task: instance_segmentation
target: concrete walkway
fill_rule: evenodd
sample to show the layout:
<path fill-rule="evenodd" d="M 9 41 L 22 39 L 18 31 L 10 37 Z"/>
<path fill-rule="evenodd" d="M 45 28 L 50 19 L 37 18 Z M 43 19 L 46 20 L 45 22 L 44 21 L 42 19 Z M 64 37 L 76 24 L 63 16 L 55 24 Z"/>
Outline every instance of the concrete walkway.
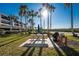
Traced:
<path fill-rule="evenodd" d="M 19 47 L 23 47 L 21 46 L 27 47 L 31 46 L 32 48 L 32 46 L 39 47 L 53 47 L 53 46 L 49 38 L 45 39 L 29 39 L 20 45 Z"/>
<path fill-rule="evenodd" d="M 63 54 L 61 55 L 65 55 L 64 51 L 60 48 L 58 44 L 53 41 L 53 38 L 48 39 L 50 38 L 45 39 L 41 39 L 37 38 L 39 39 L 29 39 L 27 40 L 18 47 L 29 47 L 27 48 L 32 47 L 41 47 L 45 48 L 43 47 L 48 48 L 54 48 L 57 52 L 62 53 L 59 55 Z"/>

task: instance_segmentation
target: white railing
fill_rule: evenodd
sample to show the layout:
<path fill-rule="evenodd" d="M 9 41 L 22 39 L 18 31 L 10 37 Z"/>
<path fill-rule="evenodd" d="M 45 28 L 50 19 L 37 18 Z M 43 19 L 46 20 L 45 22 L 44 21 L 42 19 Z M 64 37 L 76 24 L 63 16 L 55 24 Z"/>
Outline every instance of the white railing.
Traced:
<path fill-rule="evenodd" d="M 0 24 L 0 28 L 10 28 L 11 26 L 12 25 L 1 23 Z"/>

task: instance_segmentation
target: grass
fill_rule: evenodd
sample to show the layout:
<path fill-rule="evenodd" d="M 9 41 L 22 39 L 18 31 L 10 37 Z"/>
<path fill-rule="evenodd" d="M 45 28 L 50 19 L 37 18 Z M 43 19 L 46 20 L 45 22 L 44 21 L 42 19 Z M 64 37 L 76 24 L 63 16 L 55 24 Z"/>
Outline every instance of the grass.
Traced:
<path fill-rule="evenodd" d="M 36 36 L 31 34 L 32 35 L 24 35 L 16 34 L 12 34 L 7 36 L 1 37 L 0 38 L 0 55 L 3 56 L 11 56 L 9 55 L 13 56 L 17 56 L 24 55 L 22 56 L 27 55 L 31 56 L 29 55 L 37 56 L 42 56 L 40 55 L 45 56 L 58 56 L 59 55 L 57 51 L 53 48 L 44 48 L 34 47 L 30 48 L 24 47 L 19 47 L 20 43 L 21 44 L 30 38 L 38 38 Z M 67 36 L 68 40 L 73 40 L 79 43 L 79 38 L 73 37 L 72 35 L 68 35 L 67 32 L 65 35 Z M 79 52 L 79 46 L 69 46 L 72 48 L 76 51 Z M 66 49 L 66 53 L 70 51 L 71 50 L 67 51 Z M 48 36 L 44 37 L 47 38 L 47 37 Z"/>
<path fill-rule="evenodd" d="M 13 35 L 7 36 L 6 39 L 4 35 L 4 37 L 0 37 L 0 43 L 1 41 L 0 46 L 0 55 L 3 56 L 1 55 L 6 56 L 11 56 L 9 55 L 14 56 L 19 56 L 23 54 L 24 52 L 26 56 L 27 55 L 35 55 L 33 56 L 42 55 L 56 55 L 56 52 L 54 52 L 55 50 L 51 48 L 38 48 L 40 47 L 34 48 L 34 47 L 28 50 L 30 51 L 26 53 L 26 50 L 29 48 L 25 47 L 20 47 L 18 46 L 27 40 L 27 39 L 32 38 L 38 38 L 36 36 L 32 35 L 28 36 L 26 35 L 15 34 L 11 34 Z M 47 38 L 47 37 L 46 36 L 46 38 Z M 48 52 L 48 50 L 49 50 L 49 51 Z M 53 53 L 52 54 L 52 52 L 53 52 Z"/>
<path fill-rule="evenodd" d="M 19 34 L 17 35 L 12 39 L 6 39 L 6 41 L 2 42 L 0 45 L 1 46 L 0 49 L 0 55 L 19 55 L 21 53 L 17 54 L 21 48 L 18 47 L 20 44 L 27 40 L 29 36 L 28 37 L 25 35 L 26 36 L 20 35 Z M 17 52 L 16 53 L 16 51 L 17 51 Z"/>
<path fill-rule="evenodd" d="M 72 40 L 76 42 L 77 44 L 78 42 L 78 45 L 79 45 L 79 39 L 78 37 L 74 37 L 71 35 L 67 35 L 66 33 L 66 35 L 68 39 L 68 40 Z M 79 46 L 78 46 L 73 46 L 72 44 L 70 47 L 77 51 L 78 53 L 79 51 Z"/>

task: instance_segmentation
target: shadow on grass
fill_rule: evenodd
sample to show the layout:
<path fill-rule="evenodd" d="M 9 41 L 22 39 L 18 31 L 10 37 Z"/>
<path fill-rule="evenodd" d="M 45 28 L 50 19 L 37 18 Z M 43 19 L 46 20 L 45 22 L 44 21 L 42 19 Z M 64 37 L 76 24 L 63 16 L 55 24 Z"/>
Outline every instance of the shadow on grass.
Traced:
<path fill-rule="evenodd" d="M 42 55 L 42 51 L 43 47 L 40 47 L 39 50 L 38 56 L 41 56 Z"/>
<path fill-rule="evenodd" d="M 28 47 L 26 50 L 21 56 L 25 56 L 27 54 L 28 56 L 32 56 L 35 49 L 35 48 L 34 46 Z M 39 47 L 39 53 L 37 54 L 40 56 L 42 55 L 42 49 L 43 49 L 43 47 Z M 39 41 L 39 35 L 36 34 L 35 36 L 37 37 L 36 40 L 32 43 L 32 45 L 34 45 L 36 41 Z M 44 40 L 42 40 L 42 43 L 41 44 L 43 44 L 44 43 Z M 43 39 L 44 39 L 44 36 L 43 36 Z M 31 43 L 30 43 L 31 44 Z M 29 53 L 28 53 L 29 52 Z"/>
<path fill-rule="evenodd" d="M 5 38 L 10 36 L 14 34 L 3 34 L 5 35 L 0 35 L 1 38 L 4 38 L 5 36 Z"/>
<path fill-rule="evenodd" d="M 26 55 L 26 53 L 32 48 L 30 47 L 28 48 L 27 48 L 25 52 L 20 56 L 22 56 Z"/>
<path fill-rule="evenodd" d="M 79 52 L 70 47 L 66 46 L 62 47 L 61 48 L 67 56 L 79 56 Z"/>
<path fill-rule="evenodd" d="M 6 41 L 11 40 L 20 36 L 15 36 L 17 37 L 13 37 L 6 40 L 0 41 L 0 43 L 2 43 Z"/>
<path fill-rule="evenodd" d="M 20 39 L 21 39 L 26 36 L 22 36 L 24 37 L 21 37 L 17 39 L 11 41 L 3 44 L 1 45 L 0 46 L 1 47 L 8 44 L 19 40 Z"/>
<path fill-rule="evenodd" d="M 42 54 L 43 47 L 40 47 L 39 50 L 38 56 L 41 56 Z M 45 40 L 44 35 L 42 32 L 42 43 L 40 44 L 44 44 L 45 42 L 44 38 Z"/>
<path fill-rule="evenodd" d="M 54 43 L 51 38 L 49 38 L 53 45 L 59 56 L 63 56 L 62 52 L 60 51 Z"/>
<path fill-rule="evenodd" d="M 29 53 L 28 56 L 32 56 L 35 49 L 35 47 L 33 47 Z"/>
<path fill-rule="evenodd" d="M 21 56 L 25 56 L 28 53 L 28 56 L 32 56 L 33 53 L 35 49 L 35 47 L 32 48 L 32 47 L 28 47 L 26 50 Z M 34 42 L 32 43 L 34 45 L 37 40 L 34 41 Z M 37 38 L 38 39 L 38 38 Z M 31 44 L 31 43 L 30 43 Z M 30 52 L 29 51 L 30 51 Z M 28 52 L 29 52 L 29 53 Z"/>
<path fill-rule="evenodd" d="M 61 47 L 58 45 L 63 51 L 67 56 L 79 56 L 79 52 L 70 47 L 66 46 L 61 46 Z M 62 52 L 60 51 L 59 50 L 56 46 L 52 40 L 51 38 L 50 40 L 52 43 L 59 56 L 63 56 Z"/>
<path fill-rule="evenodd" d="M 25 56 L 27 53 L 27 56 L 32 56 L 33 53 L 35 49 L 35 47 L 28 47 L 24 53 L 23 52 L 21 56 Z M 29 52 L 29 53 L 28 54 L 28 52 Z"/>
<path fill-rule="evenodd" d="M 27 56 L 32 56 L 33 53 L 35 49 L 35 47 L 28 47 L 25 52 L 23 52 L 21 56 L 25 56 L 27 53 Z M 28 54 L 28 52 L 29 52 L 29 53 Z"/>

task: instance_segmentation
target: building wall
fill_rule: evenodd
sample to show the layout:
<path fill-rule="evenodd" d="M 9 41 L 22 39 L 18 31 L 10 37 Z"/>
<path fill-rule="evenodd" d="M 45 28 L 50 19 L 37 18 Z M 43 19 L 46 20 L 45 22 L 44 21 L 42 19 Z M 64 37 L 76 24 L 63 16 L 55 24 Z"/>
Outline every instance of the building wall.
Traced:
<path fill-rule="evenodd" d="M 7 29 L 7 28 L 11 30 L 14 29 L 19 29 L 17 30 L 24 29 L 25 29 L 25 24 L 21 25 L 23 26 L 22 29 L 20 25 L 19 25 L 18 26 L 16 21 L 14 21 L 14 19 L 7 20 L 2 18 L 1 17 L 1 13 L 0 15 L 0 29 L 3 28 L 3 29 Z M 5 21 L 10 22 L 10 24 L 6 24 L 5 22 L 7 22 Z M 19 24 L 20 24 L 20 22 L 18 20 Z M 2 15 L 6 16 L 5 14 Z M 3 21 L 4 23 L 1 22 Z M 8 17 L 9 16 L 7 16 L 7 17 Z"/>

